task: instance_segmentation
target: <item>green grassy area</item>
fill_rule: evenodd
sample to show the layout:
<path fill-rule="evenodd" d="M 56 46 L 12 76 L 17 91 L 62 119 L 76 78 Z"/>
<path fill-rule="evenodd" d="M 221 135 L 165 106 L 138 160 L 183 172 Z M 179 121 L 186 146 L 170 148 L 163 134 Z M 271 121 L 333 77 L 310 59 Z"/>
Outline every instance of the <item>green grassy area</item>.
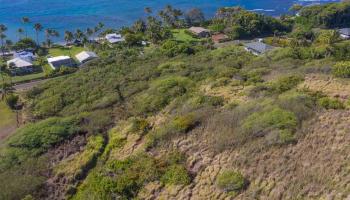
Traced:
<path fill-rule="evenodd" d="M 75 58 L 75 55 L 85 50 L 84 47 L 78 47 L 74 46 L 69 48 L 67 47 L 60 47 L 50 48 L 49 51 L 49 55 L 54 57 L 57 56 L 69 56 L 73 58 Z"/>
<path fill-rule="evenodd" d="M 43 72 L 39 72 L 41 73 L 36 73 L 30 74 L 19 76 L 13 76 L 12 78 L 12 82 L 15 83 L 24 82 L 36 79 L 44 78 L 46 74 Z"/>
<path fill-rule="evenodd" d="M 6 105 L 4 101 L 0 101 L 0 130 L 4 127 L 5 127 L 12 124 L 13 123 L 15 123 L 15 113 L 11 111 L 11 109 Z"/>
<path fill-rule="evenodd" d="M 187 30 L 185 29 L 175 29 L 173 30 L 172 31 L 173 35 L 175 39 L 176 40 L 182 42 L 197 42 L 201 40 L 202 39 L 195 38 L 185 32 Z"/>

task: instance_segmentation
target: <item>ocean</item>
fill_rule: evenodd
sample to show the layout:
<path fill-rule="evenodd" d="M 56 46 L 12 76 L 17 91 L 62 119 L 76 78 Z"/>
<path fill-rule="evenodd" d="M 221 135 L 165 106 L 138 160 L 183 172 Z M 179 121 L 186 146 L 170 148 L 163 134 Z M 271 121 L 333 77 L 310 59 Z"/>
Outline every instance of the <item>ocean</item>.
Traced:
<path fill-rule="evenodd" d="M 257 0 L 0 0 L 0 24 L 5 24 L 8 28 L 7 37 L 13 40 L 18 39 L 17 31 L 20 27 L 27 30 L 29 36 L 34 36 L 33 23 L 41 23 L 46 28 L 58 30 L 62 35 L 65 30 L 73 31 L 79 28 L 84 30 L 88 27 L 93 27 L 99 22 L 103 22 L 107 27 L 116 28 L 129 25 L 138 18 L 145 18 L 146 14 L 143 9 L 150 6 L 155 14 L 156 12 L 169 4 L 176 8 L 180 8 L 184 11 L 194 8 L 199 8 L 204 12 L 207 17 L 213 16 L 216 10 L 221 7 L 230 6 L 241 6 L 249 10 L 253 10 L 257 12 L 261 12 L 274 16 L 288 12 L 288 8 L 295 3 L 306 5 L 314 3 L 320 3 L 333 2 L 338 0 Z M 30 18 L 31 24 L 23 25 L 20 20 L 25 16 Z M 43 38 L 43 33 L 41 33 L 41 38 Z"/>

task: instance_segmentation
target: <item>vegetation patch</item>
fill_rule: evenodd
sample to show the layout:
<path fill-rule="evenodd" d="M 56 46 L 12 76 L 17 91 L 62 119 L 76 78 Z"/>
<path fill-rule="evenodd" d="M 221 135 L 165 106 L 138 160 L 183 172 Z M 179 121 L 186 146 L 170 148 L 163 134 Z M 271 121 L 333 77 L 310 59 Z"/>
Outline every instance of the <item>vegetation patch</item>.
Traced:
<path fill-rule="evenodd" d="M 226 170 L 219 174 L 216 180 L 216 183 L 218 187 L 226 192 L 230 193 L 233 196 L 237 195 L 238 193 L 247 187 L 248 183 L 248 182 L 240 172 L 232 170 Z"/>

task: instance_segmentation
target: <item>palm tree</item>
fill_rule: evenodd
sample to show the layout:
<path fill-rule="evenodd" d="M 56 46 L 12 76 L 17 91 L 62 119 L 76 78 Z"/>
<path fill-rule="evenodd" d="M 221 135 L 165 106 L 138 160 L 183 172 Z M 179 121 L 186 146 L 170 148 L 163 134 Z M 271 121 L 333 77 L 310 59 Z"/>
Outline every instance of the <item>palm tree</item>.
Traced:
<path fill-rule="evenodd" d="M 50 29 L 46 29 L 45 32 L 46 40 L 46 44 L 49 49 L 50 47 L 52 42 L 50 38 L 53 37 L 59 37 L 59 32 L 55 31 L 57 30 Z"/>
<path fill-rule="evenodd" d="M 81 41 L 84 36 L 84 33 L 79 29 L 77 29 L 75 34 L 74 35 L 75 39 Z"/>
<path fill-rule="evenodd" d="M 3 24 L 0 24 L 0 34 L 1 46 L 2 56 L 5 61 L 4 54 L 4 49 L 5 51 L 4 46 L 4 40 L 6 37 L 5 32 L 7 31 L 7 27 Z"/>
<path fill-rule="evenodd" d="M 74 38 L 74 37 L 73 33 L 69 31 L 65 31 L 64 35 L 64 39 L 66 42 L 67 43 L 71 42 Z"/>
<path fill-rule="evenodd" d="M 149 15 L 150 14 L 152 13 L 152 9 L 149 7 L 145 7 L 144 10 L 145 13 Z"/>
<path fill-rule="evenodd" d="M 22 18 L 22 22 L 26 27 L 26 24 L 29 24 L 30 23 L 30 19 L 28 17 L 24 17 Z M 27 39 L 28 35 L 27 29 L 25 26 L 25 31 L 26 37 Z"/>
<path fill-rule="evenodd" d="M 24 30 L 21 28 L 20 28 L 17 30 L 18 34 L 18 38 L 21 39 L 22 39 L 22 34 L 23 36 Z"/>
<path fill-rule="evenodd" d="M 36 23 L 34 26 L 35 32 L 36 30 L 36 35 L 37 45 L 40 46 L 39 39 L 39 32 L 41 32 L 43 28 L 41 24 L 40 23 Z"/>
<path fill-rule="evenodd" d="M 86 30 L 86 34 L 89 38 L 94 34 L 94 30 L 90 28 L 87 28 Z"/>

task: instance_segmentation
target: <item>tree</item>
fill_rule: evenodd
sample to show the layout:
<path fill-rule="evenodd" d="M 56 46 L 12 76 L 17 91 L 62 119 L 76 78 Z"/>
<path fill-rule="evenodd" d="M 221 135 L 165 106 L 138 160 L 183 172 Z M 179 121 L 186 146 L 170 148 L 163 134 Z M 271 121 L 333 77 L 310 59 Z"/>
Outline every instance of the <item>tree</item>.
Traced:
<path fill-rule="evenodd" d="M 46 44 L 49 49 L 51 46 L 52 40 L 51 42 L 51 37 L 59 37 L 59 32 L 55 30 L 51 29 L 46 29 L 45 32 L 46 40 Z"/>
<path fill-rule="evenodd" d="M 40 46 L 39 39 L 39 32 L 41 32 L 43 28 L 41 24 L 40 23 L 36 23 L 34 26 L 34 28 L 36 32 L 36 41 L 38 46 Z"/>
<path fill-rule="evenodd" d="M 21 28 L 20 27 L 17 31 L 18 35 L 18 39 L 22 39 L 23 33 L 24 35 L 24 30 Z"/>
<path fill-rule="evenodd" d="M 132 29 L 135 33 L 144 33 L 146 31 L 147 27 L 145 22 L 141 19 L 138 20 L 133 24 Z"/>
<path fill-rule="evenodd" d="M 302 5 L 298 4 L 293 4 L 289 9 L 289 11 L 293 12 L 294 14 L 300 11 L 303 7 Z"/>
<path fill-rule="evenodd" d="M 94 33 L 93 29 L 89 28 L 87 28 L 86 31 L 86 35 L 89 37 L 91 37 Z"/>
<path fill-rule="evenodd" d="M 84 36 L 85 36 L 83 32 L 79 29 L 77 29 L 74 35 L 75 39 L 79 40 L 80 42 Z"/>
<path fill-rule="evenodd" d="M 0 24 L 0 34 L 1 48 L 2 56 L 4 60 L 4 56 L 5 46 L 4 40 L 6 37 L 5 32 L 7 31 L 7 27 L 3 24 Z"/>
<path fill-rule="evenodd" d="M 28 37 L 28 33 L 27 30 L 26 25 L 30 23 L 30 19 L 27 17 L 23 17 L 22 19 L 22 23 L 23 23 L 25 27 L 25 31 L 26 37 Z"/>
<path fill-rule="evenodd" d="M 171 5 L 167 5 L 163 10 L 159 11 L 158 16 L 159 14 L 159 16 L 167 26 L 174 28 L 175 27 L 179 27 L 181 23 L 179 19 L 179 17 L 183 15 L 182 11 L 177 9 L 174 9 Z"/>
<path fill-rule="evenodd" d="M 185 20 L 188 26 L 197 26 L 202 24 L 205 20 L 204 14 L 203 13 L 200 9 L 196 8 L 192 9 L 185 14 Z"/>
<path fill-rule="evenodd" d="M 24 38 L 22 39 L 15 43 L 16 44 L 12 47 L 16 50 L 32 49 L 36 48 L 37 46 L 36 42 L 30 38 Z"/>
<path fill-rule="evenodd" d="M 73 33 L 69 31 L 65 31 L 64 35 L 64 39 L 66 43 L 67 44 L 72 42 L 74 38 L 74 37 Z"/>
<path fill-rule="evenodd" d="M 153 11 L 152 10 L 150 7 L 145 7 L 144 10 L 145 13 L 149 15 L 152 14 Z"/>

